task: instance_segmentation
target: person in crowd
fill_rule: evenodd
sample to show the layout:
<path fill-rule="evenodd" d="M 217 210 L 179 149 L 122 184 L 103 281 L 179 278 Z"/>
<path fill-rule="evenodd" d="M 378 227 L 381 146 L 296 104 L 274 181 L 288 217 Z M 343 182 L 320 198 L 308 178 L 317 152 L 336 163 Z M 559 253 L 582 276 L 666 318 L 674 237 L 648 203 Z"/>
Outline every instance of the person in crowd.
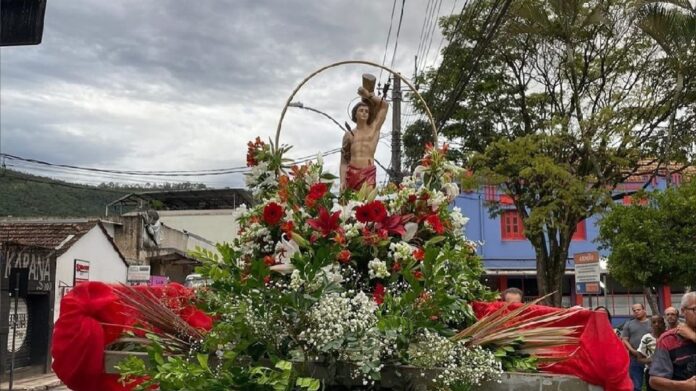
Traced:
<path fill-rule="evenodd" d="M 679 323 L 679 311 L 675 308 L 671 306 L 665 309 L 664 313 L 664 317 L 667 324 L 667 328 L 668 330 L 673 329 L 677 327 Z"/>
<path fill-rule="evenodd" d="M 649 373 L 650 377 L 649 383 L 654 390 L 663 391 L 696 391 L 696 291 L 686 293 L 682 298 L 680 309 L 686 321 L 667 331 L 658 339 L 656 349 L 653 355 Z"/>
<path fill-rule="evenodd" d="M 634 391 L 642 391 L 644 376 L 645 364 L 638 360 L 641 356 L 637 349 L 643 336 L 651 332 L 651 322 L 647 315 L 644 305 L 641 303 L 636 303 L 632 305 L 632 310 L 634 318 L 625 324 L 622 331 L 621 338 L 630 355 L 629 374 L 633 383 Z"/>
<path fill-rule="evenodd" d="M 651 326 L 652 330 L 651 333 L 646 334 L 641 338 L 640 344 L 637 350 L 640 354 L 638 361 L 646 365 L 647 370 L 650 366 L 658 338 L 663 334 L 666 329 L 664 318 L 658 315 L 653 315 L 651 318 Z M 649 385 L 649 372 L 646 370 L 646 375 L 645 377 L 648 391 L 654 391 Z"/>
<path fill-rule="evenodd" d="M 507 303 L 523 303 L 523 291 L 518 288 L 512 287 L 503 291 L 501 295 L 501 300 Z"/>

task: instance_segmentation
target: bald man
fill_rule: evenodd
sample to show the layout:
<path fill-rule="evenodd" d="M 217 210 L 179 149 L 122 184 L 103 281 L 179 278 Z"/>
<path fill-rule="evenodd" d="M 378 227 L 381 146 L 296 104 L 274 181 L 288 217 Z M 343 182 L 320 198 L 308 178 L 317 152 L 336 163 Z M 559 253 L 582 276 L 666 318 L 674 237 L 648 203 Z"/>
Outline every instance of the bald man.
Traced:
<path fill-rule="evenodd" d="M 674 307 L 669 307 L 665 308 L 664 315 L 665 321 L 667 325 L 667 330 L 676 328 L 679 324 L 679 311 Z"/>

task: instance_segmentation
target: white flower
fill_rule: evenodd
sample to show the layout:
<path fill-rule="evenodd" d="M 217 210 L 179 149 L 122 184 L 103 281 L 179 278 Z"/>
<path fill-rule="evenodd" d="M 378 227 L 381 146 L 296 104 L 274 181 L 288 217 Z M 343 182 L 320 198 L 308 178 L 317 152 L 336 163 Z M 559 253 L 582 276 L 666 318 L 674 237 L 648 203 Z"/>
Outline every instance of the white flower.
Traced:
<path fill-rule="evenodd" d="M 291 260 L 294 254 L 300 251 L 300 247 L 293 239 L 287 240 L 285 234 L 283 234 L 280 241 L 276 245 L 276 258 L 280 263 L 287 264 L 291 263 Z"/>
<path fill-rule="evenodd" d="M 369 276 L 371 279 L 376 278 L 384 278 L 389 277 L 390 274 L 388 270 L 385 262 L 376 258 L 368 262 Z"/>
<path fill-rule="evenodd" d="M 321 269 L 325 278 L 327 282 L 339 284 L 343 281 L 343 277 L 341 273 L 340 265 L 331 264 L 326 266 Z"/>
<path fill-rule="evenodd" d="M 455 233 L 463 235 L 463 230 L 469 220 L 469 218 L 463 216 L 459 207 L 453 207 L 450 215 L 452 220 L 453 230 Z"/>
<path fill-rule="evenodd" d="M 432 211 L 437 211 L 442 204 L 445 203 L 449 202 L 447 198 L 443 193 L 438 191 L 434 191 L 430 196 L 428 199 L 427 204 L 432 207 Z"/>
<path fill-rule="evenodd" d="M 300 274 L 299 270 L 294 270 L 291 275 L 291 279 L 289 285 L 290 289 L 297 291 L 301 288 L 305 281 L 302 278 Z"/>
<path fill-rule="evenodd" d="M 280 263 L 269 267 L 270 270 L 285 275 L 292 272 L 296 271 L 294 266 L 290 263 Z"/>
<path fill-rule="evenodd" d="M 443 190 L 447 197 L 450 202 L 456 198 L 459 195 L 460 191 L 458 186 L 454 183 L 448 183 L 443 186 Z"/>
<path fill-rule="evenodd" d="M 418 228 L 418 224 L 417 223 L 409 222 L 404 225 L 405 233 L 402 237 L 403 242 L 404 241 L 410 241 L 414 237 L 417 232 Z"/>

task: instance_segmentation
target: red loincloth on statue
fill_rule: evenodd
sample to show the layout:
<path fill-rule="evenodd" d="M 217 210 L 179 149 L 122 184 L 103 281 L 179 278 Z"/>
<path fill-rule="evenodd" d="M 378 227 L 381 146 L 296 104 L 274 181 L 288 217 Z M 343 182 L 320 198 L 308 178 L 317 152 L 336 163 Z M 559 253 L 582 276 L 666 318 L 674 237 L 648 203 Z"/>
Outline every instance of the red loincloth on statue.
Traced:
<path fill-rule="evenodd" d="M 577 331 L 577 335 L 580 339 L 579 346 L 557 348 L 558 357 L 570 357 L 566 360 L 551 364 L 540 368 L 543 372 L 576 376 L 589 383 L 602 386 L 605 391 L 630 391 L 634 388 L 628 374 L 629 359 L 627 351 L 620 339 L 615 334 L 608 320 L 606 314 L 585 309 L 578 309 L 573 315 L 561 321 L 552 324 L 552 326 L 581 326 Z M 480 318 L 495 311 L 506 303 L 500 302 L 474 302 L 473 306 L 476 316 Z M 519 315 L 524 318 L 556 312 L 559 308 L 535 305 Z M 510 309 L 517 308 L 523 304 L 511 304 Z"/>
<path fill-rule="evenodd" d="M 365 183 L 374 188 L 376 185 L 376 166 L 372 165 L 364 168 L 358 168 L 353 166 L 349 164 L 347 168 L 346 177 L 346 185 L 348 189 L 359 190 Z"/>

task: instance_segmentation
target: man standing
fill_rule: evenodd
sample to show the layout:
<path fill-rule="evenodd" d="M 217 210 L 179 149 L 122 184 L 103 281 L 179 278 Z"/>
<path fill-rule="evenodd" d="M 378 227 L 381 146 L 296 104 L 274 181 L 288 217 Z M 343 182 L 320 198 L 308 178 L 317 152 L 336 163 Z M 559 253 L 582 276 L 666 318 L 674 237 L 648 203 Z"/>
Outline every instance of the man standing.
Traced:
<path fill-rule="evenodd" d="M 645 334 L 649 334 L 651 330 L 651 323 L 648 317 L 643 304 L 637 302 L 631 306 L 634 318 L 627 323 L 624 327 L 621 335 L 623 342 L 629 353 L 630 359 L 629 374 L 633 383 L 634 391 L 641 391 L 643 385 L 645 365 L 639 361 L 643 358 L 637 350 L 640 344 L 641 339 Z"/>
<path fill-rule="evenodd" d="M 658 339 L 656 350 L 653 356 L 653 362 L 650 368 L 650 384 L 653 389 L 661 391 L 696 391 L 696 292 L 688 292 L 682 297 L 680 309 L 684 316 L 686 323 L 680 324 L 675 328 L 667 331 Z"/>
<path fill-rule="evenodd" d="M 374 156 L 379 139 L 381 127 L 385 121 L 388 109 L 388 103 L 374 94 L 374 76 L 366 74 L 363 77 L 363 86 L 358 89 L 358 94 L 362 99 L 352 109 L 352 119 L 358 126 L 351 132 L 346 132 L 343 139 L 340 170 L 341 190 L 346 189 L 359 190 L 364 185 L 374 188 L 376 184 L 376 168 L 374 162 Z"/>
<path fill-rule="evenodd" d="M 679 324 L 679 312 L 676 308 L 669 306 L 671 307 L 666 308 L 664 313 L 664 317 L 667 325 L 667 329 L 670 330 L 676 328 Z"/>

